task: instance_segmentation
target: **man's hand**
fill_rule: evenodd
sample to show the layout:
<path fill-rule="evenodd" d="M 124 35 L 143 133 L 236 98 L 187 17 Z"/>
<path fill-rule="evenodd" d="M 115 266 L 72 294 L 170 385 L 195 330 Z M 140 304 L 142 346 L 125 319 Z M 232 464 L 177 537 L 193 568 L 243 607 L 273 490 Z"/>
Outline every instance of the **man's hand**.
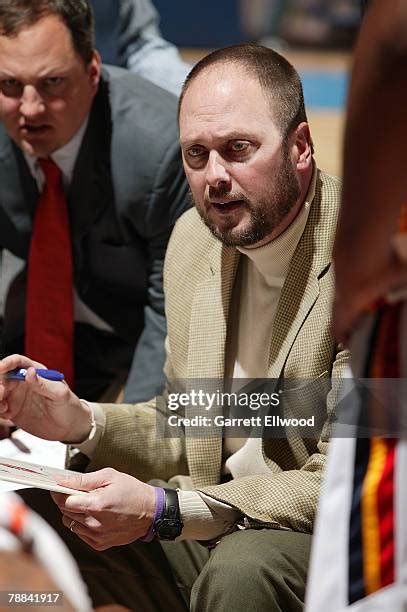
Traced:
<path fill-rule="evenodd" d="M 52 493 L 53 498 L 63 514 L 63 524 L 69 528 L 90 546 L 96 550 L 101 551 L 111 547 L 128 544 L 146 535 L 152 523 L 155 510 L 155 492 L 153 487 L 142 482 L 133 477 L 109 468 L 92 473 L 85 474 L 75 473 L 70 478 L 58 479 L 58 484 L 84 491 L 90 491 L 85 495 L 80 493 L 67 496 L 59 493 Z"/>
<path fill-rule="evenodd" d="M 23 429 L 32 434 L 45 439 L 78 443 L 86 439 L 91 429 L 92 416 L 90 408 L 73 394 L 66 383 L 49 381 L 36 375 L 34 368 L 43 368 L 43 365 L 20 355 L 12 355 L 0 361 L 0 417 L 11 421 Z M 16 368 L 24 368 L 28 369 L 24 382 L 2 380 L 1 375 Z"/>

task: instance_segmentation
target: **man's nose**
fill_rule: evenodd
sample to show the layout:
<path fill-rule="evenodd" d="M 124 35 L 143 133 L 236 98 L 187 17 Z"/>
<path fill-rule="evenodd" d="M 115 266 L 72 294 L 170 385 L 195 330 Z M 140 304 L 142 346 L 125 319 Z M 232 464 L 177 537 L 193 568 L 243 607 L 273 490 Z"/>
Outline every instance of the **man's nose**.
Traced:
<path fill-rule="evenodd" d="M 226 166 L 226 162 L 222 158 L 216 151 L 211 151 L 209 155 L 207 166 L 206 177 L 206 181 L 209 186 L 214 188 L 225 187 L 229 186 L 231 182 L 231 178 Z"/>
<path fill-rule="evenodd" d="M 31 118 L 36 116 L 42 113 L 45 109 L 44 101 L 39 93 L 36 88 L 31 85 L 25 85 L 21 98 L 20 111 L 23 116 L 27 118 Z"/>

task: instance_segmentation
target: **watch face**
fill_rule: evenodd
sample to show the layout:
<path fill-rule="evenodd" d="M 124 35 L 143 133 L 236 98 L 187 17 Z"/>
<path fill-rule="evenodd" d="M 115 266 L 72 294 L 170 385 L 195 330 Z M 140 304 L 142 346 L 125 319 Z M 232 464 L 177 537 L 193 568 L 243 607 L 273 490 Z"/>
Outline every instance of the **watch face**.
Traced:
<path fill-rule="evenodd" d="M 182 529 L 182 525 L 179 520 L 175 519 L 163 519 L 156 525 L 156 530 L 159 538 L 164 539 L 175 539 L 181 533 Z"/>

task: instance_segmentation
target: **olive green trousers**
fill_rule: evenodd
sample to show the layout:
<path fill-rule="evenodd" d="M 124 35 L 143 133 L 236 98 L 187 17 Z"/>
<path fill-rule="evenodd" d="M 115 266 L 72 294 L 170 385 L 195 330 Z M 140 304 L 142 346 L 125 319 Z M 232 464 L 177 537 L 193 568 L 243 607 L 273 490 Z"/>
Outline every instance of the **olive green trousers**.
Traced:
<path fill-rule="evenodd" d="M 235 612 L 297 612 L 303 609 L 305 585 L 311 539 L 310 535 L 295 532 L 263 529 L 259 530 L 241 530 L 224 537 L 211 552 L 195 541 L 136 543 L 124 546 L 115 547 L 103 552 L 96 552 L 62 525 L 60 512 L 46 491 L 28 489 L 19 492 L 25 501 L 54 526 L 73 554 L 87 585 L 95 607 L 116 603 L 138 612 Z"/>

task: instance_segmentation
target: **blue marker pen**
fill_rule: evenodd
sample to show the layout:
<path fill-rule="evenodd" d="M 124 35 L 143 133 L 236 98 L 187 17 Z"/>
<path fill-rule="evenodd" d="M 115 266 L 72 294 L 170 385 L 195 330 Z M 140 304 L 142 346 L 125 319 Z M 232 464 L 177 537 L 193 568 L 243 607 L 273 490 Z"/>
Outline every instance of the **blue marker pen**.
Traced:
<path fill-rule="evenodd" d="M 36 374 L 41 377 L 48 380 L 60 382 L 64 380 L 64 374 L 60 372 L 55 370 L 43 369 L 36 369 Z M 28 369 L 22 368 L 18 368 L 8 372 L 3 375 L 6 380 L 10 380 L 25 381 L 25 377 Z"/>

